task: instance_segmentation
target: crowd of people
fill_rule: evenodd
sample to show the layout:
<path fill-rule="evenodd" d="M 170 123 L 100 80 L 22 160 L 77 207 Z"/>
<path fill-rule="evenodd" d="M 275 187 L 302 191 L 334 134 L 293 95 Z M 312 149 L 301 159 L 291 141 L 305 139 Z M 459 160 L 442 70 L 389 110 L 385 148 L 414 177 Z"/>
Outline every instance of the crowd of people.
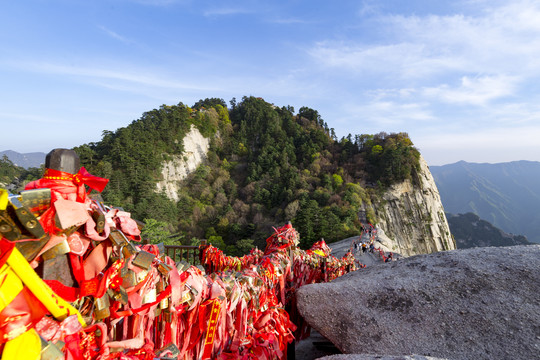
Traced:
<path fill-rule="evenodd" d="M 395 255 L 391 252 L 386 252 L 379 248 L 375 248 L 374 242 L 377 236 L 377 229 L 372 225 L 370 224 L 366 227 L 362 227 L 361 235 L 354 239 L 353 242 L 354 254 L 359 253 L 364 254 L 368 252 L 374 254 L 378 254 L 383 262 L 390 262 L 396 260 Z"/>

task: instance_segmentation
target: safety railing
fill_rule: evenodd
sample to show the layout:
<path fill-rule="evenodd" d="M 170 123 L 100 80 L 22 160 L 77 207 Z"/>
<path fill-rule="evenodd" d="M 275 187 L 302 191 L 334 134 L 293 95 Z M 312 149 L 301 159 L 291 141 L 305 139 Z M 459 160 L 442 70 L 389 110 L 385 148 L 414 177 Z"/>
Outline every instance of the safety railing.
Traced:
<path fill-rule="evenodd" d="M 175 261 L 177 263 L 183 261 L 193 265 L 197 265 L 200 264 L 200 252 L 203 247 L 207 245 L 206 240 L 202 240 L 200 246 L 178 245 L 165 245 L 165 254 Z"/>

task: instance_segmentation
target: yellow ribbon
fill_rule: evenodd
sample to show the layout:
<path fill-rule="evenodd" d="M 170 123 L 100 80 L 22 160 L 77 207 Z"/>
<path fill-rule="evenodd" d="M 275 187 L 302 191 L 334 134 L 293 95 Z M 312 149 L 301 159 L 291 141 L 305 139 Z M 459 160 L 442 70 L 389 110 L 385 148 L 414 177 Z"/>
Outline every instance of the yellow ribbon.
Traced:
<path fill-rule="evenodd" d="M 317 249 L 313 251 L 315 253 L 323 257 L 326 257 L 326 254 L 321 250 Z"/>
<path fill-rule="evenodd" d="M 1 355 L 3 360 L 16 360 L 18 359 L 41 360 L 41 340 L 39 334 L 33 329 L 31 329 L 6 343 Z"/>
<path fill-rule="evenodd" d="M 75 308 L 56 294 L 35 272 L 17 248 L 13 248 L 12 252 L 7 261 L 7 263 L 13 271 L 29 289 L 42 303 L 54 317 L 61 321 L 71 315 L 76 314 L 79 321 L 84 328 L 86 324 L 81 315 Z"/>
<path fill-rule="evenodd" d="M 3 189 L 0 189 L 0 210 L 4 210 L 7 208 L 8 200 L 8 194 L 7 190 Z"/>

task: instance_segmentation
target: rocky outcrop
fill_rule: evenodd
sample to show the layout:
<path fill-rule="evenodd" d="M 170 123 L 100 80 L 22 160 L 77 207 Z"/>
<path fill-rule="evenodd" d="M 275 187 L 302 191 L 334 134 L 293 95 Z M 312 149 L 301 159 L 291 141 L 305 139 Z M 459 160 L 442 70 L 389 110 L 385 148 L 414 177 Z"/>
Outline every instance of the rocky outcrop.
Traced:
<path fill-rule="evenodd" d="M 399 253 L 404 256 L 429 253 L 445 250 L 451 250 L 456 249 L 455 242 L 452 238 L 439 193 L 428 166 L 424 159 L 420 156 L 420 168 L 415 184 L 409 180 L 393 186 L 380 198 L 375 200 L 373 206 L 378 221 L 377 226 L 384 231 L 379 233 L 380 240 L 392 251 Z"/>
<path fill-rule="evenodd" d="M 206 158 L 210 142 L 210 139 L 204 137 L 193 124 L 189 133 L 185 135 L 183 141 L 184 153 L 180 156 L 172 156 L 172 160 L 166 161 L 162 164 L 162 178 L 164 179 L 157 183 L 157 192 L 164 192 L 169 199 L 177 201 L 178 197 L 179 182 L 196 169 Z"/>
<path fill-rule="evenodd" d="M 322 357 L 317 360 L 445 360 L 439 358 L 420 356 L 421 355 L 401 356 L 395 356 L 373 355 L 360 355 L 355 354 L 351 355 L 334 355 Z"/>
<path fill-rule="evenodd" d="M 449 251 L 410 257 L 394 262 L 371 266 L 346 275 L 330 283 L 307 285 L 297 291 L 298 309 L 307 322 L 345 353 L 395 355 L 412 354 L 457 360 L 464 359 L 527 359 L 540 358 L 540 272 L 540 245 L 479 248 Z"/>

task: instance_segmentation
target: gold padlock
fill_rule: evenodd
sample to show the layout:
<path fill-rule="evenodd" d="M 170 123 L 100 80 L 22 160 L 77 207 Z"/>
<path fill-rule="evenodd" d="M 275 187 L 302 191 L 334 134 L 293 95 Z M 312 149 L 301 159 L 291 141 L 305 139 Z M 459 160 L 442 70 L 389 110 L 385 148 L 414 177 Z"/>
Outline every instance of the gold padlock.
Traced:
<path fill-rule="evenodd" d="M 20 197 L 22 205 L 29 209 L 35 216 L 40 216 L 44 212 L 50 207 L 51 195 L 51 188 L 42 188 L 40 189 L 25 190 L 20 192 Z"/>
<path fill-rule="evenodd" d="M 191 265 L 185 261 L 183 260 L 176 264 L 176 266 L 179 272 L 182 272 L 187 270 Z"/>
<path fill-rule="evenodd" d="M 159 358 L 176 358 L 180 355 L 180 351 L 177 346 L 173 343 L 171 343 L 159 349 L 155 352 L 155 355 Z"/>
<path fill-rule="evenodd" d="M 130 242 L 129 242 L 122 247 L 122 253 L 125 259 L 129 258 L 133 255 L 137 254 L 139 252 L 135 246 Z"/>
<path fill-rule="evenodd" d="M 41 339 L 41 360 L 62 360 L 66 358 L 62 350 L 64 342 L 60 341 L 56 344 L 50 341 L 46 341 L 46 340 L 40 337 Z"/>
<path fill-rule="evenodd" d="M 132 270 L 128 268 L 124 276 L 122 276 L 123 281 L 122 282 L 122 286 L 125 288 L 130 288 L 138 284 L 137 274 Z"/>
<path fill-rule="evenodd" d="M 132 262 L 132 264 L 146 270 L 150 269 L 151 265 L 155 258 L 155 255 L 146 251 L 142 250 L 135 256 L 135 257 Z"/>
<path fill-rule="evenodd" d="M 106 220 L 105 215 L 100 209 L 93 209 L 91 215 L 96 225 L 96 231 L 99 235 L 100 234 L 104 231 L 105 225 Z"/>
<path fill-rule="evenodd" d="M 43 260 L 48 260 L 56 258 L 57 256 L 69 253 L 71 250 L 68 242 L 66 238 L 64 238 L 61 242 L 44 252 L 41 256 Z"/>
<path fill-rule="evenodd" d="M 127 238 L 122 231 L 115 229 L 111 229 L 109 236 L 109 238 L 114 246 L 123 246 L 130 242 L 128 240 Z"/>
<path fill-rule="evenodd" d="M 152 303 L 156 301 L 157 297 L 156 289 L 155 288 L 151 288 L 143 297 L 142 302 L 144 304 Z"/>
<path fill-rule="evenodd" d="M 166 286 L 165 280 L 162 278 L 160 278 L 156 284 L 156 289 L 157 293 L 159 293 L 163 292 Z"/>
<path fill-rule="evenodd" d="M 166 277 L 168 277 L 169 272 L 173 269 L 172 266 L 169 265 L 161 261 L 159 261 L 157 267 L 158 271 L 160 271 L 160 273 Z"/>
<path fill-rule="evenodd" d="M 192 296 L 190 291 L 185 291 L 182 293 L 182 297 L 180 301 L 180 305 L 181 304 L 188 302 L 190 306 L 191 305 L 193 300 L 192 301 Z"/>
<path fill-rule="evenodd" d="M 160 301 L 159 308 L 162 309 L 168 309 L 169 305 L 169 301 L 168 297 L 166 297 Z"/>
<path fill-rule="evenodd" d="M 110 298 L 121 303 L 121 304 L 126 305 L 128 302 L 128 295 L 125 289 L 121 286 L 120 286 L 117 292 L 111 289 L 108 289 L 107 292 Z"/>
<path fill-rule="evenodd" d="M 98 321 L 110 317 L 110 311 L 109 307 L 110 307 L 109 297 L 108 293 L 106 293 L 100 298 L 96 298 L 94 301 L 94 318 Z"/>
<path fill-rule="evenodd" d="M 172 321 L 172 313 L 168 308 L 164 308 L 161 313 L 162 315 L 162 320 L 168 323 L 171 323 Z"/>
<path fill-rule="evenodd" d="M 147 270 L 143 270 L 136 274 L 137 279 L 137 283 L 138 283 L 144 280 L 148 275 L 149 271 Z"/>

